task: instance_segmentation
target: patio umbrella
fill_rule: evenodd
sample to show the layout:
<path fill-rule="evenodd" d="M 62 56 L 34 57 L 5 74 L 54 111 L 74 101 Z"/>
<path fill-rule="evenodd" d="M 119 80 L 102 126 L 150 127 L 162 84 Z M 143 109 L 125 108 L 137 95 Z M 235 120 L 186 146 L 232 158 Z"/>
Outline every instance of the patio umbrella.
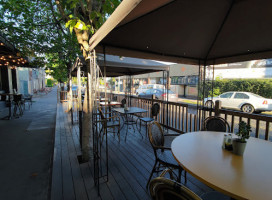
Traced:
<path fill-rule="evenodd" d="M 180 0 L 124 0 L 104 24 L 93 36 L 90 41 L 91 50 L 95 48 L 98 52 L 103 52 L 104 47 L 107 54 L 118 55 L 168 61 L 191 64 L 204 64 L 202 65 L 227 63 L 257 59 L 272 58 L 272 28 L 271 24 L 272 14 L 271 10 L 272 2 L 269 0 Z"/>

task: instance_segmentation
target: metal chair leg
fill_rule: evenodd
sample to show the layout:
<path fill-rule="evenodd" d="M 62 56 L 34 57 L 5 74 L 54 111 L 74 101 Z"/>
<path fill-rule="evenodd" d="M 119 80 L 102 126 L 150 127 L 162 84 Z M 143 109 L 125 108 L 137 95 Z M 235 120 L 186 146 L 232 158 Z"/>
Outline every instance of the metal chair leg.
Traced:
<path fill-rule="evenodd" d="M 156 167 L 158 161 L 156 160 L 151 173 L 148 180 L 146 187 L 147 189 L 149 184 L 149 183 L 153 175 L 153 174 L 156 170 L 155 171 Z"/>

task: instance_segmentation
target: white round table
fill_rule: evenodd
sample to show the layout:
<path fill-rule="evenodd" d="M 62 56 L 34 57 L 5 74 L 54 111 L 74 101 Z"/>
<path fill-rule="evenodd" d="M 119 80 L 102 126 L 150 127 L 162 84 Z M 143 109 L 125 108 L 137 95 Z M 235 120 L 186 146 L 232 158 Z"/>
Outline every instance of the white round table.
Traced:
<path fill-rule="evenodd" d="M 211 187 L 236 199 L 267 200 L 272 199 L 272 142 L 254 138 L 249 139 L 243 156 L 239 156 L 235 155 L 231 152 L 221 149 L 224 133 L 218 132 L 202 131 L 204 132 L 193 132 L 184 134 L 174 139 L 171 146 L 173 155 L 178 162 L 185 170 L 204 183 Z"/>

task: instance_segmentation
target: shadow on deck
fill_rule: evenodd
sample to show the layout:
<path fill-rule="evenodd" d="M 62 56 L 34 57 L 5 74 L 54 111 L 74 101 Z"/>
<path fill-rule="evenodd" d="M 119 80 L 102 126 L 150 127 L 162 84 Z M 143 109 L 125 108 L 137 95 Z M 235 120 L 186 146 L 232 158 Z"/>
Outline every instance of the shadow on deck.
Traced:
<path fill-rule="evenodd" d="M 135 133 L 130 129 L 125 143 L 125 137 L 124 128 L 121 132 L 121 143 L 118 142 L 118 137 L 108 132 L 109 162 L 109 181 L 100 184 L 100 196 L 98 196 L 98 192 L 93 180 L 94 174 L 92 158 L 90 162 L 79 164 L 77 156 L 81 155 L 79 140 L 78 123 L 71 124 L 70 116 L 65 111 L 66 103 L 58 103 L 55 136 L 55 140 L 53 164 L 51 192 L 51 199 L 107 199 L 150 199 L 149 193 L 145 187 L 154 163 L 154 158 L 153 151 L 146 136 L 142 139 L 137 130 Z M 187 173 L 187 181 L 186 186 L 195 192 L 199 195 L 213 190 L 208 187 Z M 182 183 L 184 183 L 184 177 L 182 177 Z"/>

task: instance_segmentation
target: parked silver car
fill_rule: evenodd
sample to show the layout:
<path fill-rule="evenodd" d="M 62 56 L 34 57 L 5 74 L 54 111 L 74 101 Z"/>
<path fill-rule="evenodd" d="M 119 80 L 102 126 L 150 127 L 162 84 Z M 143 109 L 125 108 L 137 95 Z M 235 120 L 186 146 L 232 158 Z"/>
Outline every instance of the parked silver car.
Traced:
<path fill-rule="evenodd" d="M 138 97 L 143 98 L 147 98 L 151 99 L 153 94 L 154 96 L 155 94 L 155 99 L 164 100 L 166 100 L 167 98 L 167 90 L 159 89 L 149 89 L 151 90 L 146 90 L 146 91 L 139 94 Z M 173 92 L 174 91 L 168 90 L 168 97 L 168 101 L 177 102 L 178 100 L 178 95 Z"/>
<path fill-rule="evenodd" d="M 272 99 L 268 99 L 258 95 L 248 92 L 231 91 L 222 94 L 216 97 L 210 98 L 212 97 L 206 98 L 205 97 L 204 102 L 205 106 L 209 107 L 213 107 L 215 103 L 216 100 L 220 100 L 222 103 L 222 107 L 227 108 L 238 110 L 240 110 L 246 113 L 251 113 L 255 112 L 256 113 L 260 113 L 263 111 L 272 111 Z"/>

